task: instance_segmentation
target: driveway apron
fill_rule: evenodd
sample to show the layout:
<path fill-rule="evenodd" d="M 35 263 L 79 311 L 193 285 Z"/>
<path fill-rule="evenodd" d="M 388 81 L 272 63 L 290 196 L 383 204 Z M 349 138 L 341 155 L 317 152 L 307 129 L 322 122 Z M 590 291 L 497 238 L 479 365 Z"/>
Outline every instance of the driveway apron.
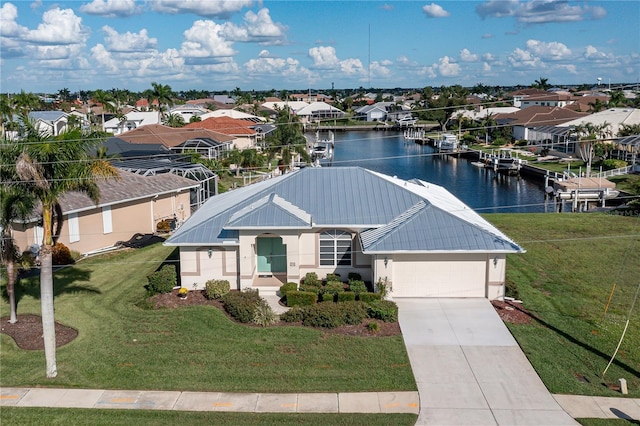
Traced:
<path fill-rule="evenodd" d="M 399 321 L 420 396 L 420 413 L 417 425 L 578 425 L 558 404 L 548 391 L 493 307 L 487 299 L 447 299 L 398 298 L 394 300 L 399 305 Z"/>

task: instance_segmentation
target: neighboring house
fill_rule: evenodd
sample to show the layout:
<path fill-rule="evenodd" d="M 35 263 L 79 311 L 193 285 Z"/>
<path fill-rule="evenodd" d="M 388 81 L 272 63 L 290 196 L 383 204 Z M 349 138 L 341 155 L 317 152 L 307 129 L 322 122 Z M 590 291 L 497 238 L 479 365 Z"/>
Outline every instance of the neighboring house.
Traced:
<path fill-rule="evenodd" d="M 505 114 L 501 113 L 494 116 L 495 121 L 501 125 L 507 125 L 512 127 L 512 137 L 516 140 L 531 140 L 530 132 L 533 128 L 543 126 L 554 126 L 559 125 L 580 117 L 584 117 L 589 114 L 583 113 L 566 108 L 552 107 L 534 106 L 529 108 L 521 109 L 513 113 Z"/>
<path fill-rule="evenodd" d="M 313 102 L 307 106 L 295 111 L 296 115 L 300 118 L 300 123 L 310 123 L 317 122 L 321 120 L 339 118 L 344 117 L 345 113 L 339 109 L 324 102 Z"/>
<path fill-rule="evenodd" d="M 57 136 L 64 132 L 68 129 L 68 114 L 62 111 L 33 111 L 28 114 L 29 119 L 35 123 L 35 127 L 41 134 L 51 136 Z"/>
<path fill-rule="evenodd" d="M 467 119 L 473 121 L 482 121 L 488 117 L 495 118 L 497 114 L 511 114 L 520 111 L 520 109 L 515 107 L 492 107 L 486 108 L 481 107 L 471 110 L 466 110 L 464 109 L 458 110 L 452 114 L 452 118 L 459 119 Z"/>
<path fill-rule="evenodd" d="M 235 99 L 227 95 L 221 94 L 217 95 L 214 95 L 213 99 L 215 104 L 221 104 L 229 106 L 233 106 L 235 103 Z"/>
<path fill-rule="evenodd" d="M 389 112 L 391 105 L 395 105 L 391 102 L 380 102 L 370 105 L 366 105 L 355 109 L 354 114 L 355 112 L 354 119 L 366 121 L 370 122 L 379 121 L 383 122 L 386 121 L 388 112 Z"/>
<path fill-rule="evenodd" d="M 309 105 L 309 103 L 301 101 L 270 101 L 262 104 L 261 106 L 269 110 L 278 111 L 283 111 L 288 109 L 291 113 L 295 114 L 299 110 Z"/>
<path fill-rule="evenodd" d="M 309 167 L 218 195 L 207 202 L 164 243 L 168 246 L 177 246 L 180 250 L 180 275 L 182 286 L 202 289 L 208 279 L 226 279 L 235 288 L 275 288 L 285 282 L 298 282 L 309 272 L 315 272 L 322 279 L 329 273 L 339 273 L 345 281 L 350 272 L 360 273 L 364 281 L 388 280 L 392 285 L 392 297 L 485 297 L 493 299 L 504 297 L 506 254 L 525 252 L 518 245 L 442 187 L 418 180 L 407 181 L 357 167 Z"/>
<path fill-rule="evenodd" d="M 226 116 L 208 118 L 199 122 L 190 123 L 182 128 L 185 129 L 202 129 L 209 130 L 224 134 L 233 137 L 233 146 L 241 150 L 256 147 L 257 143 L 258 135 L 254 129 L 256 123 L 249 120 L 236 119 Z"/>
<path fill-rule="evenodd" d="M 174 107 L 170 109 L 168 115 L 172 115 L 176 114 L 182 117 L 185 123 L 189 123 L 193 117 L 203 117 L 209 110 L 202 107 L 185 104 Z"/>
<path fill-rule="evenodd" d="M 563 108 L 570 105 L 574 102 L 572 94 L 562 93 L 548 93 L 550 94 L 534 95 L 529 96 L 522 98 L 520 108 L 525 109 L 534 106 L 539 106 L 556 107 Z"/>
<path fill-rule="evenodd" d="M 513 106 L 519 108 L 521 107 L 523 100 L 531 96 L 538 96 L 550 94 L 551 93 L 541 89 L 530 88 L 526 88 L 528 89 L 523 89 L 517 90 L 508 94 L 507 97 L 511 97 L 513 100 Z"/>
<path fill-rule="evenodd" d="M 260 123 L 266 121 L 263 117 L 258 116 L 233 109 L 221 109 L 213 111 L 209 111 L 201 116 L 201 121 L 209 118 L 230 117 L 236 119 L 247 120 L 252 121 L 256 123 Z"/>
<path fill-rule="evenodd" d="M 156 108 L 158 108 L 159 104 L 158 100 L 154 99 L 150 104 L 147 98 L 142 98 L 137 101 L 136 100 L 135 106 L 136 108 L 142 111 L 150 111 L 150 107 L 152 106 Z"/>
<path fill-rule="evenodd" d="M 190 217 L 189 199 L 190 189 L 198 186 L 197 182 L 171 174 L 167 174 L 145 177 L 120 170 L 120 178 L 97 181 L 100 192 L 100 202 L 97 206 L 86 195 L 76 192 L 70 192 L 63 195 L 60 200 L 64 218 L 64 223 L 57 241 L 63 243 L 71 250 L 84 254 L 114 246 L 117 242 L 129 240 L 136 233 L 154 233 L 159 222 L 166 219 L 176 219 L 179 224 Z M 32 245 L 42 245 L 43 230 L 38 217 L 25 223 L 17 223 L 14 227 L 14 237 L 21 250 L 28 250 Z"/>
<path fill-rule="evenodd" d="M 131 111 L 121 118 L 115 117 L 105 122 L 104 127 L 104 131 L 116 135 L 120 135 L 135 129 L 139 127 L 147 125 L 160 124 L 160 119 L 158 111 L 149 111 L 143 112 L 135 111 Z"/>
<path fill-rule="evenodd" d="M 179 153 L 192 152 L 199 152 L 204 158 L 213 159 L 220 158 L 224 152 L 230 150 L 235 140 L 233 136 L 210 130 L 198 128 L 190 128 L 187 126 L 180 128 L 172 128 L 167 126 L 155 124 L 140 127 L 124 134 L 118 136 L 118 138 L 132 144 L 161 144 L 173 152 Z"/>

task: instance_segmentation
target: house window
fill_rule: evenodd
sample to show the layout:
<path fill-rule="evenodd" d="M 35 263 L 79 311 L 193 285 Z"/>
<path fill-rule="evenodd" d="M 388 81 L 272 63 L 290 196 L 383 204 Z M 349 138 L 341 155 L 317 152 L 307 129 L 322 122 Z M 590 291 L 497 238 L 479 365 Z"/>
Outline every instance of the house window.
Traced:
<path fill-rule="evenodd" d="M 351 235 L 346 232 L 338 230 L 329 230 L 321 233 L 319 240 L 320 266 L 351 266 Z"/>
<path fill-rule="evenodd" d="M 110 206 L 106 206 L 102 208 L 103 233 L 105 234 L 112 233 L 113 231 L 111 208 Z"/>
<path fill-rule="evenodd" d="M 79 221 L 77 213 L 72 213 L 68 215 L 69 238 L 69 242 L 71 243 L 75 242 L 80 241 L 80 236 Z"/>

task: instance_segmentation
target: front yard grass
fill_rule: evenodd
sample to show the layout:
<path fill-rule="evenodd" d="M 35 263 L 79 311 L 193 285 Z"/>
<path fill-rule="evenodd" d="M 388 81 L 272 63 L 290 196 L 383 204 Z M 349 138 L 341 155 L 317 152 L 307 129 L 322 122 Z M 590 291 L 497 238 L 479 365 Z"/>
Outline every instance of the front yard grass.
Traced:
<path fill-rule="evenodd" d="M 531 312 L 537 319 L 528 324 L 507 325 L 549 390 L 554 393 L 612 396 L 623 396 L 607 386 L 617 385 L 619 378 L 626 378 L 630 396 L 640 398 L 640 299 L 636 304 L 631 316 L 629 326 L 619 352 L 604 378 L 602 374 L 621 337 L 634 296 L 640 284 L 640 218 L 595 214 L 497 214 L 484 216 L 526 249 L 527 253 L 519 255 L 508 255 L 507 280 L 516 284 L 523 307 Z M 616 285 L 606 316 L 605 310 L 614 284 Z"/>
<path fill-rule="evenodd" d="M 187 412 L 156 410 L 123 410 L 89 409 L 35 408 L 24 408 L 2 407 L 2 420 L 8 424 L 31 425 L 37 426 L 42 425 L 45 418 L 48 425 L 65 425 L 74 424 L 97 425 L 175 425 L 179 424 L 196 425 L 234 425 L 253 426 L 276 425 L 283 426 L 290 425 L 305 426 L 385 426 L 390 425 L 407 426 L 415 424 L 418 415 L 410 414 L 300 414 L 260 413 L 202 412 Z"/>
<path fill-rule="evenodd" d="M 58 378 L 51 380 L 44 378 L 44 351 L 26 351 L 18 348 L 10 337 L 1 333 L 0 362 L 2 386 L 40 386 L 111 389 L 139 389 L 248 392 L 321 392 L 398 391 L 417 390 L 402 336 L 367 338 L 325 334 L 320 330 L 289 326 L 262 328 L 233 323 L 220 309 L 209 306 L 195 306 L 172 310 L 167 309 L 153 310 L 144 307 L 146 277 L 171 255 L 172 249 L 158 244 L 147 248 L 109 254 L 85 260 L 55 273 L 55 298 L 56 320 L 79 331 L 79 336 L 69 344 L 57 349 Z M 38 278 L 22 279 L 23 294 L 19 299 L 18 314 L 40 314 Z M 10 313 L 4 299 L 0 304 L 0 317 Z"/>

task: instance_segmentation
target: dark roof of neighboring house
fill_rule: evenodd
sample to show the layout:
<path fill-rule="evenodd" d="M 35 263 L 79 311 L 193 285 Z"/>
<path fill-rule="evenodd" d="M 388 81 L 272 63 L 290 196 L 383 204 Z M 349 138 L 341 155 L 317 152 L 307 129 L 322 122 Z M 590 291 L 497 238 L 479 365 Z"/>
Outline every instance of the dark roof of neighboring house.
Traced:
<path fill-rule="evenodd" d="M 157 124 L 141 126 L 118 136 L 118 138 L 127 142 L 134 144 L 156 144 L 160 143 L 167 147 L 175 147 L 183 143 L 188 140 L 198 138 L 208 138 L 220 143 L 231 142 L 235 139 L 227 134 L 197 127 L 191 128 L 187 126 L 180 128 L 174 128 Z"/>
<path fill-rule="evenodd" d="M 103 145 L 106 147 L 108 156 L 116 156 L 124 158 L 129 157 L 137 157 L 161 154 L 165 154 L 169 151 L 162 143 L 150 144 L 132 144 L 117 137 L 111 137 L 106 140 Z"/>
<path fill-rule="evenodd" d="M 510 97 L 519 96 L 529 96 L 546 94 L 550 94 L 550 92 L 541 89 L 533 88 L 525 88 L 527 89 L 522 89 L 511 92 L 507 95 Z"/>
<path fill-rule="evenodd" d="M 523 252 L 522 248 L 442 187 L 421 181 L 406 181 L 358 167 L 310 167 L 218 195 L 205 203 L 165 244 L 179 246 L 238 244 L 241 230 L 270 230 L 278 229 L 301 230 L 335 228 L 349 228 L 359 231 L 364 254 L 391 252 L 448 252 L 484 252 L 506 253 Z M 339 200 L 333 204 L 326 200 Z"/>
<path fill-rule="evenodd" d="M 580 112 L 567 108 L 540 106 L 527 107 L 516 112 L 505 114 L 496 114 L 494 118 L 498 123 L 507 123 L 510 125 L 531 126 L 556 125 L 582 117 L 590 114 Z"/>

